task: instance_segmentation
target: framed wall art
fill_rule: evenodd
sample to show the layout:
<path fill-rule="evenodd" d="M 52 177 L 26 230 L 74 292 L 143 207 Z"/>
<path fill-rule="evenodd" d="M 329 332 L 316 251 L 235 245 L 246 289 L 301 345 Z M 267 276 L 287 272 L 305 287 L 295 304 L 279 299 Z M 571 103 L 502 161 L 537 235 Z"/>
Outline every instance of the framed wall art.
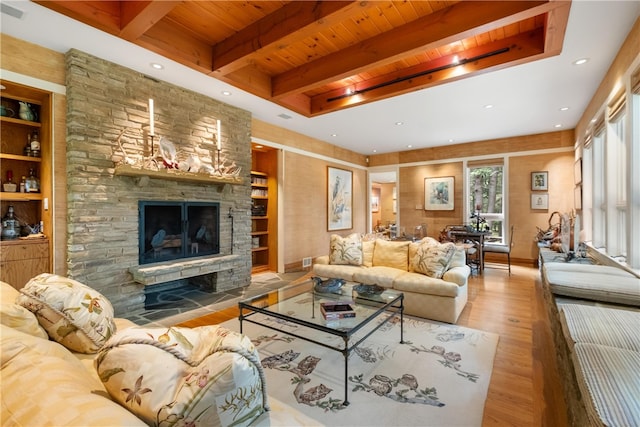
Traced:
<path fill-rule="evenodd" d="M 532 193 L 531 196 L 531 209 L 540 210 L 548 210 L 548 193 Z"/>
<path fill-rule="evenodd" d="M 328 204 L 328 210 L 327 215 L 329 231 L 343 230 L 352 228 L 353 183 L 351 171 L 332 167 L 328 167 L 328 173 L 327 188 L 328 196 L 327 200 Z"/>
<path fill-rule="evenodd" d="M 582 159 L 579 159 L 575 162 L 574 167 L 574 182 L 576 185 L 581 184 L 582 180 Z"/>
<path fill-rule="evenodd" d="M 548 171 L 537 171 L 531 173 L 531 190 L 535 191 L 537 190 L 548 191 Z"/>
<path fill-rule="evenodd" d="M 454 210 L 454 177 L 440 177 L 438 178 L 425 178 L 425 210 Z"/>

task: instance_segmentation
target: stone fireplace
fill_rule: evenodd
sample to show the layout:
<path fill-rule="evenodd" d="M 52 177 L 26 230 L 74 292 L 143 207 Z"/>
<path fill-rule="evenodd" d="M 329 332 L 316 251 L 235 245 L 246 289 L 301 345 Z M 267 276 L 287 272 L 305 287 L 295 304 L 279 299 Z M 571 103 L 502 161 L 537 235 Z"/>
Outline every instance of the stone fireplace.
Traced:
<path fill-rule="evenodd" d="M 215 281 L 215 290 L 224 291 L 248 285 L 251 279 L 250 190 L 251 149 L 250 145 L 251 113 L 188 90 L 146 77 L 142 74 L 76 50 L 67 52 L 67 239 L 68 275 L 100 291 L 111 301 L 118 315 L 144 308 L 145 287 L 199 277 Z M 195 156 L 205 165 L 212 165 L 217 155 L 214 137 L 217 119 L 222 123 L 222 157 L 242 169 L 238 181 L 231 184 L 212 179 L 185 179 L 179 174 L 169 178 L 143 174 L 119 174 L 115 164 L 125 156 L 149 156 L 151 149 L 148 133 L 149 120 L 148 99 L 155 100 L 155 133 L 173 141 L 179 156 Z M 211 244 L 213 228 L 187 228 L 186 236 L 163 242 L 185 250 L 187 256 L 174 259 L 165 255 L 173 250 L 158 251 L 156 259 L 141 264 L 139 214 L 141 201 L 161 202 L 174 206 L 189 202 L 196 206 L 215 206 L 217 210 L 217 244 Z"/>

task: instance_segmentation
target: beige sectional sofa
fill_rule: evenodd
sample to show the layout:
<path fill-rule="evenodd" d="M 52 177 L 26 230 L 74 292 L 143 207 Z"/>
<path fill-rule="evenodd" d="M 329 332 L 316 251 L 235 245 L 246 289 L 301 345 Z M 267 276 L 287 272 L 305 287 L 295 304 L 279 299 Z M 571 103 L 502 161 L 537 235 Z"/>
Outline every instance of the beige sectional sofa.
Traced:
<path fill-rule="evenodd" d="M 113 310 L 109 302 L 95 291 L 69 279 L 48 275 L 39 275 L 19 291 L 0 281 L 0 340 L 1 346 L 0 417 L 2 425 L 23 426 L 135 426 L 158 425 L 247 425 L 268 415 L 263 371 L 257 351 L 248 337 L 216 325 L 197 328 L 161 328 L 139 327 L 124 319 L 113 318 Z M 225 400 L 238 405 L 224 405 Z"/>
<path fill-rule="evenodd" d="M 324 278 L 339 278 L 352 282 L 377 285 L 404 293 L 405 314 L 451 323 L 455 323 L 467 303 L 468 295 L 468 280 L 470 269 L 466 262 L 465 252 L 451 244 L 443 245 L 429 237 L 417 242 L 403 241 L 391 241 L 379 239 L 362 241 L 357 235 L 351 235 L 344 238 L 334 235 L 331 243 L 330 254 L 316 258 L 313 267 L 314 274 Z"/>

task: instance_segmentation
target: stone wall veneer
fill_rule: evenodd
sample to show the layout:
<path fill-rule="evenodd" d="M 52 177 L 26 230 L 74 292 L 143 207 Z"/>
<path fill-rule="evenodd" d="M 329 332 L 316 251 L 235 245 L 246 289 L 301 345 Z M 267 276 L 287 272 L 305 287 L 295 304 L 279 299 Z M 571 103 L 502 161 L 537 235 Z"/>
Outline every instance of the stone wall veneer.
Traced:
<path fill-rule="evenodd" d="M 144 308 L 144 286 L 134 281 L 129 269 L 138 265 L 138 200 L 170 200 L 211 201 L 220 203 L 220 257 L 234 254 L 232 268 L 218 273 L 217 291 L 229 290 L 249 284 L 251 277 L 251 220 L 250 216 L 251 114 L 203 95 L 163 82 L 154 80 L 134 71 L 76 50 L 71 50 L 66 54 L 67 80 L 67 231 L 68 275 L 98 290 L 111 301 L 118 315 Z M 222 122 L 222 155 L 242 168 L 243 184 L 223 186 L 178 181 L 114 176 L 114 160 L 122 157 L 116 142 L 121 130 L 126 129 L 120 140 L 129 155 L 149 155 L 148 132 L 149 121 L 148 98 L 154 98 L 156 144 L 162 135 L 174 143 L 182 159 L 196 153 L 204 164 L 212 164 L 215 156 L 214 136 L 217 118 Z M 228 217 L 230 207 L 234 216 L 233 251 L 231 247 L 231 221 Z"/>

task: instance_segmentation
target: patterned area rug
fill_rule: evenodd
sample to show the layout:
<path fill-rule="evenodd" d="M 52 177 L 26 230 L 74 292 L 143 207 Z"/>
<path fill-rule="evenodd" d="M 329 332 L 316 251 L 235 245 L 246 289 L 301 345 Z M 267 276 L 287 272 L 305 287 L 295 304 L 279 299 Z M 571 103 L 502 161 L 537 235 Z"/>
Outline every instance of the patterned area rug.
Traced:
<path fill-rule="evenodd" d="M 404 317 L 404 344 L 400 344 L 400 332 L 399 321 L 389 323 L 369 337 L 350 355 L 349 363 L 348 398 L 350 405 L 344 407 L 344 359 L 341 353 L 244 321 L 243 332 L 249 336 L 259 350 L 267 379 L 267 388 L 272 409 L 261 421 L 260 425 L 392 426 L 480 426 L 499 335 L 447 324 Z M 273 324 L 278 322 L 283 330 L 309 337 L 308 329 L 266 317 L 264 321 Z M 313 331 L 314 337 L 324 342 L 342 343 L 340 338 Z M 239 321 L 235 319 L 224 323 L 228 329 L 239 330 Z"/>

